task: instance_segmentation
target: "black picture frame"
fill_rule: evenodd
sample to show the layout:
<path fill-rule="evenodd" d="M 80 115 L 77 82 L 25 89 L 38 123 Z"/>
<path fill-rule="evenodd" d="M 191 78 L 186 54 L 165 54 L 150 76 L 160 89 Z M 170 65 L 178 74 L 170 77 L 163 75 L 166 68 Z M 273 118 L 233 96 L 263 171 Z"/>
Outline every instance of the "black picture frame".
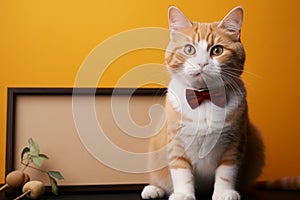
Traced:
<path fill-rule="evenodd" d="M 15 137 L 14 132 L 15 134 L 16 102 L 17 98 L 22 95 L 46 95 L 50 96 L 61 95 L 72 95 L 76 89 L 76 95 L 126 95 L 151 96 L 162 96 L 166 94 L 167 90 L 166 88 L 29 88 L 11 87 L 7 89 L 7 119 L 6 142 L 6 158 L 5 171 L 6 175 L 10 172 L 14 170 L 14 153 L 15 143 L 14 145 Z M 61 193 L 91 192 L 108 191 L 134 191 L 141 190 L 144 186 L 144 184 L 119 184 L 117 185 L 93 185 L 59 186 L 59 188 Z"/>

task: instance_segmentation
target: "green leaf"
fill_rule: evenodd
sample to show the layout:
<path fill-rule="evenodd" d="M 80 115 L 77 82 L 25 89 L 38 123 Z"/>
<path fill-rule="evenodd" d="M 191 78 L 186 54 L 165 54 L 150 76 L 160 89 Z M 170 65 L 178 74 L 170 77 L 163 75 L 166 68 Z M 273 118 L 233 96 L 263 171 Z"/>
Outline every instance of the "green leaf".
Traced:
<path fill-rule="evenodd" d="M 39 154 L 39 157 L 42 157 L 46 159 L 49 159 L 47 155 L 43 154 Z"/>
<path fill-rule="evenodd" d="M 60 172 L 58 171 L 48 171 L 48 175 L 53 177 L 59 180 L 65 179 L 64 178 Z"/>
<path fill-rule="evenodd" d="M 56 195 L 58 195 L 58 191 L 57 182 L 53 177 L 49 176 L 51 187 L 51 192 Z"/>
<path fill-rule="evenodd" d="M 29 147 L 25 147 L 22 151 L 21 156 L 21 160 L 23 160 L 24 155 L 30 151 Z"/>
<path fill-rule="evenodd" d="M 35 165 L 39 167 L 42 166 L 43 162 L 49 158 L 47 156 L 46 158 L 43 154 L 42 156 L 38 155 L 39 156 L 31 156 L 32 161 Z"/>
<path fill-rule="evenodd" d="M 31 137 L 28 141 L 29 145 L 30 152 L 28 153 L 32 156 L 38 156 L 40 152 L 40 150 L 38 144 L 34 141 L 33 140 Z"/>

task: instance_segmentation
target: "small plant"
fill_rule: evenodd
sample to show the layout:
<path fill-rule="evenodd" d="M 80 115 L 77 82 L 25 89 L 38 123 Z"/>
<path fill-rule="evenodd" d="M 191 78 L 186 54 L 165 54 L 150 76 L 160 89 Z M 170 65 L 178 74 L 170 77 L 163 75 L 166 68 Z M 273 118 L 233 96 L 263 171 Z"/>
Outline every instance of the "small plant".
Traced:
<path fill-rule="evenodd" d="M 51 190 L 53 194 L 58 195 L 58 190 L 57 183 L 56 179 L 59 180 L 65 179 L 59 171 L 45 171 L 40 168 L 45 160 L 49 159 L 45 154 L 41 154 L 38 144 L 31 138 L 28 140 L 29 146 L 24 148 L 21 154 L 21 163 L 25 167 L 21 170 L 15 170 L 6 175 L 6 184 L 0 188 L 0 192 L 1 191 L 8 187 L 11 188 L 22 188 L 23 194 L 15 199 L 16 200 L 20 199 L 26 195 L 29 199 L 36 199 L 42 196 L 45 190 L 44 184 L 39 181 L 30 181 L 30 176 L 24 172 L 27 168 L 31 168 L 48 175 L 51 186 Z"/>
<path fill-rule="evenodd" d="M 57 180 L 61 180 L 65 178 L 62 175 L 59 171 L 45 171 L 40 169 L 40 168 L 45 160 L 50 159 L 45 154 L 41 154 L 40 152 L 39 145 L 31 138 L 28 140 L 29 146 L 24 148 L 21 154 L 21 164 L 24 165 L 23 171 L 27 168 L 31 168 L 36 170 L 42 173 L 44 173 L 48 175 L 51 186 L 51 190 L 53 194 L 58 195 L 58 193 Z"/>

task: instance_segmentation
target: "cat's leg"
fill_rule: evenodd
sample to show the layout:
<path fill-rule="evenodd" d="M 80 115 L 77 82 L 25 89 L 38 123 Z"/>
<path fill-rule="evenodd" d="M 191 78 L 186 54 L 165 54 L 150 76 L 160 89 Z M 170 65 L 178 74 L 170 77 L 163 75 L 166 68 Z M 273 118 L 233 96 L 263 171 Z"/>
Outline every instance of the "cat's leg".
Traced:
<path fill-rule="evenodd" d="M 173 186 L 173 193 L 170 195 L 169 200 L 195 200 L 194 179 L 194 177 L 192 173 L 192 166 L 191 162 L 185 153 L 184 147 L 180 137 L 175 137 L 172 141 L 171 147 L 169 150 L 168 158 L 169 162 L 169 168 Z"/>
<path fill-rule="evenodd" d="M 222 156 L 217 167 L 215 174 L 215 182 L 214 187 L 213 200 L 240 200 L 240 196 L 238 192 L 236 190 L 236 183 L 238 172 L 242 158 L 241 157 L 241 153 L 242 147 L 238 148 L 236 145 L 232 145 L 232 147 L 226 150 Z"/>
<path fill-rule="evenodd" d="M 173 193 L 170 195 L 169 200 L 195 200 L 193 175 L 192 174 L 190 169 L 182 168 L 177 168 L 179 169 L 174 168 L 173 169 L 169 169 L 171 170 L 171 174 L 173 185 Z"/>
<path fill-rule="evenodd" d="M 215 178 L 214 191 L 212 200 L 240 200 L 240 196 L 238 192 L 235 190 L 235 186 L 237 173 L 237 165 L 234 164 L 224 163 L 217 168 Z"/>
<path fill-rule="evenodd" d="M 151 173 L 149 179 L 150 177 L 150 184 L 144 187 L 143 191 L 142 191 L 141 195 L 143 199 L 152 199 L 161 198 L 167 195 L 168 195 L 173 191 L 172 187 L 172 183 L 169 170 L 166 166 L 165 168 L 159 170 Z"/>
<path fill-rule="evenodd" d="M 157 186 L 153 185 L 149 185 L 145 186 L 141 194 L 142 198 L 145 199 L 152 199 L 161 198 L 165 196 L 165 194 L 164 190 Z"/>
<path fill-rule="evenodd" d="M 173 103 L 178 104 L 176 96 L 172 96 L 172 93 L 168 93 L 168 96 L 166 104 L 167 116 L 167 132 L 168 137 L 167 154 L 168 166 L 172 187 L 171 195 L 169 196 L 169 200 L 195 200 L 194 182 L 194 178 L 192 172 L 193 167 L 191 162 L 186 153 L 184 145 L 185 140 L 184 136 L 180 134 L 182 126 L 182 121 L 187 120 L 187 121 L 191 120 L 181 116 L 180 112 L 176 111 L 173 106 Z"/>
<path fill-rule="evenodd" d="M 148 160 L 148 167 L 147 171 L 151 172 L 149 175 L 149 185 L 145 186 L 140 196 L 144 199 L 154 199 L 161 198 L 170 194 L 173 190 L 172 186 L 172 182 L 170 172 L 168 166 L 169 163 L 167 157 L 167 148 L 163 148 L 167 145 L 166 125 L 157 136 L 152 137 L 149 147 L 149 152 L 160 152 L 158 153 L 149 153 Z M 166 166 L 162 168 L 161 166 Z"/>

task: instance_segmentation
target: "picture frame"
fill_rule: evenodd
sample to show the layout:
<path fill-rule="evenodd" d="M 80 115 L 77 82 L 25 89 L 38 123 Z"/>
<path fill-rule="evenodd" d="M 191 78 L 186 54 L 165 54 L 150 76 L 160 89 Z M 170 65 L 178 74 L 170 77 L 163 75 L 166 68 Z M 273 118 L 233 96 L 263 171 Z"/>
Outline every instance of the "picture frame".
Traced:
<path fill-rule="evenodd" d="M 92 156 L 82 144 L 76 132 L 76 123 L 72 125 L 74 114 L 68 112 L 73 111 L 74 104 L 74 94 L 80 98 L 93 98 L 95 103 L 94 108 L 100 110 L 99 115 L 105 115 L 97 121 L 104 121 L 111 115 L 107 109 L 112 101 L 112 97 L 119 101 L 130 99 L 130 110 L 141 125 L 149 122 L 149 108 L 153 105 L 163 105 L 167 88 L 14 88 L 7 89 L 7 125 L 6 148 L 6 174 L 16 169 L 23 169 L 19 162 L 22 149 L 28 144 L 26 140 L 32 137 L 40 146 L 41 153 L 45 153 L 49 158 L 42 167 L 43 170 L 56 170 L 61 172 L 64 176 L 65 180 L 58 183 L 60 192 L 79 192 L 141 190 L 147 182 L 148 173 L 131 173 L 119 171 L 108 166 L 100 162 Z M 28 173 L 35 179 L 42 179 L 42 181 L 47 182 L 47 177 L 43 177 L 35 171 L 29 169 Z M 141 138 L 142 143 L 140 146 L 145 152 L 148 140 Z M 121 131 L 109 120 L 103 124 L 112 124 L 109 130 L 114 130 Z M 127 139 L 122 138 L 121 143 L 119 140 L 120 149 Z M 127 146 L 136 148 L 136 145 L 126 142 Z M 124 136 L 111 136 L 119 138 Z M 67 138 L 61 139 L 66 134 Z M 130 135 L 128 139 L 133 139 Z"/>

